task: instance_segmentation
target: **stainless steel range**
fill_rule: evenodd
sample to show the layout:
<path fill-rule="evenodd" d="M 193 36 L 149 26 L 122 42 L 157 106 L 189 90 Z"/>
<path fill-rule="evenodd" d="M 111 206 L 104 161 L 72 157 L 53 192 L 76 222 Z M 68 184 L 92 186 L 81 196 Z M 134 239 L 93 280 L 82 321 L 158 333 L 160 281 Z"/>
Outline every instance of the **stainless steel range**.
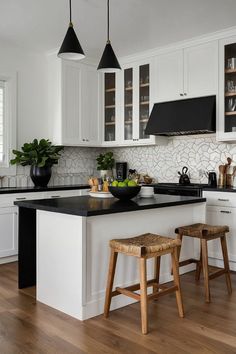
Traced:
<path fill-rule="evenodd" d="M 193 196 L 202 196 L 202 192 L 203 188 L 209 186 L 206 184 L 196 184 L 182 185 L 178 183 L 159 183 L 155 185 L 154 186 L 154 193 L 157 194 L 167 194 L 174 195 Z"/>

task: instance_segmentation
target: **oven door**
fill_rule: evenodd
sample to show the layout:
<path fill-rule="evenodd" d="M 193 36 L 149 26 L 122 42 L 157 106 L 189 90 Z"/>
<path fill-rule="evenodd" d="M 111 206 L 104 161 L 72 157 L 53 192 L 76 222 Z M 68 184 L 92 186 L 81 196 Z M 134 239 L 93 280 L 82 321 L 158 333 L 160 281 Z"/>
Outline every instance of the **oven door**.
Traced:
<path fill-rule="evenodd" d="M 175 195 L 192 196 L 201 196 L 201 189 L 195 189 L 179 188 L 163 188 L 155 187 L 154 189 L 154 193 L 157 194 L 162 194 Z"/>

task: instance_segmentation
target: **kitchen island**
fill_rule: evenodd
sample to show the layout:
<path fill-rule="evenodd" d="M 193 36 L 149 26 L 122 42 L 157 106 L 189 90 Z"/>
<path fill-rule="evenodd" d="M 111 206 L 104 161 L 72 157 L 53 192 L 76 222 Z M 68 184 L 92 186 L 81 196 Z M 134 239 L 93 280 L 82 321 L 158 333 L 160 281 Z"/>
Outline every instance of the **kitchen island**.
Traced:
<path fill-rule="evenodd" d="M 149 232 L 171 237 L 175 237 L 174 230 L 177 226 L 192 223 L 205 221 L 205 198 L 162 195 L 157 195 L 152 198 L 136 198 L 131 201 L 121 202 L 114 198 L 104 199 L 99 199 L 86 196 L 44 200 L 31 200 L 14 202 L 19 208 L 19 288 L 36 285 L 37 300 L 81 320 L 87 319 L 102 313 L 103 309 L 109 257 L 109 240 L 113 238 L 121 238 L 130 237 Z M 115 280 L 115 285 L 124 287 L 139 281 L 138 266 L 135 258 L 119 255 Z M 171 280 L 170 269 L 170 260 L 167 255 L 162 258 L 160 282 L 165 282 Z M 187 240 L 183 246 L 182 253 L 183 257 L 192 257 L 196 251 L 193 240 Z M 135 301 L 121 295 L 113 299 L 111 309 L 122 307 Z M 153 268 L 152 259 L 148 263 L 148 277 L 152 276 Z M 183 267 L 183 272 L 191 269 L 192 265 Z"/>

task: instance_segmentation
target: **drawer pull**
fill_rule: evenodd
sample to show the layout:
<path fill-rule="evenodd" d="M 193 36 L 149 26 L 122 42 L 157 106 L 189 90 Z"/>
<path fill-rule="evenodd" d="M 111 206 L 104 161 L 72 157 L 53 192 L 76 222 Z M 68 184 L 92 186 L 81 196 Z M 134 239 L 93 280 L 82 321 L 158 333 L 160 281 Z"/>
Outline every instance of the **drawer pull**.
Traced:
<path fill-rule="evenodd" d="M 229 202 L 229 199 L 224 199 L 218 198 L 218 201 L 227 202 Z"/>
<path fill-rule="evenodd" d="M 25 197 L 17 197 L 16 200 L 25 200 L 27 198 Z"/>
<path fill-rule="evenodd" d="M 222 210 L 219 212 L 227 214 L 231 214 L 233 212 L 229 211 L 226 211 Z"/>
<path fill-rule="evenodd" d="M 62 196 L 58 195 L 54 195 L 56 196 L 51 196 L 51 198 L 60 198 Z"/>

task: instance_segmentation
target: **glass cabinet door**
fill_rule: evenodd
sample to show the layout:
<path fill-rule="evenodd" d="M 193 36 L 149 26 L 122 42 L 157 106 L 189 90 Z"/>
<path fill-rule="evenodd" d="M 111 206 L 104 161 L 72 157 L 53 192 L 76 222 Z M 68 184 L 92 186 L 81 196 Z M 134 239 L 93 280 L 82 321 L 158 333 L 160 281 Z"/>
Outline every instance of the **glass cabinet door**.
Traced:
<path fill-rule="evenodd" d="M 225 86 L 225 93 L 224 104 L 225 102 L 224 110 L 225 114 L 224 125 L 224 131 L 228 133 L 231 132 L 236 132 L 236 43 L 232 43 L 234 44 L 225 45 L 224 49 L 225 65 L 225 73 L 224 77 L 225 81 L 224 80 Z"/>
<path fill-rule="evenodd" d="M 149 64 L 145 64 L 147 65 L 141 65 L 139 68 L 139 139 L 148 139 L 150 135 L 146 135 L 145 132 L 146 127 L 149 116 L 150 96 L 150 79 L 149 70 L 150 72 Z"/>
<path fill-rule="evenodd" d="M 115 141 L 116 139 L 116 86 L 115 73 L 105 73 L 105 93 L 104 98 L 105 96 L 104 118 L 105 116 L 104 122 L 105 126 L 104 127 L 104 137 L 105 141 Z"/>
<path fill-rule="evenodd" d="M 129 68 L 124 70 L 124 140 L 132 140 L 133 138 L 133 69 Z"/>

